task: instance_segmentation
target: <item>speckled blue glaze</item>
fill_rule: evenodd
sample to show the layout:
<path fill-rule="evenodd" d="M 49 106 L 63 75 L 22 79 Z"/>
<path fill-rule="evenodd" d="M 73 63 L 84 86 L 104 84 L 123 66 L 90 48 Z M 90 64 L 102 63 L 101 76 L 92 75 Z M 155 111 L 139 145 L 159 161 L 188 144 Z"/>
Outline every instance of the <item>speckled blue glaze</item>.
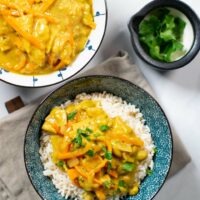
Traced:
<path fill-rule="evenodd" d="M 137 106 L 143 114 L 147 124 L 150 128 L 154 142 L 158 150 L 154 158 L 154 162 L 155 164 L 153 172 L 151 176 L 147 176 L 143 181 L 139 193 L 135 196 L 128 196 L 122 199 L 133 200 L 149 200 L 153 198 L 162 186 L 167 176 L 171 164 L 172 156 L 172 138 L 169 125 L 165 115 L 158 104 L 147 92 L 135 85 L 127 81 L 118 78 L 107 76 L 90 76 L 73 80 L 64 85 L 52 93 L 43 101 L 34 114 L 29 124 L 25 138 L 24 149 L 24 156 L 27 172 L 32 183 L 39 195 L 46 200 L 64 200 L 64 198 L 58 193 L 51 180 L 47 177 L 43 176 L 43 166 L 40 159 L 39 152 L 39 147 L 40 129 L 45 118 L 53 107 L 61 104 L 70 99 L 70 100 L 74 99 L 77 94 L 84 92 L 89 93 L 106 91 L 122 98 L 128 102 Z"/>

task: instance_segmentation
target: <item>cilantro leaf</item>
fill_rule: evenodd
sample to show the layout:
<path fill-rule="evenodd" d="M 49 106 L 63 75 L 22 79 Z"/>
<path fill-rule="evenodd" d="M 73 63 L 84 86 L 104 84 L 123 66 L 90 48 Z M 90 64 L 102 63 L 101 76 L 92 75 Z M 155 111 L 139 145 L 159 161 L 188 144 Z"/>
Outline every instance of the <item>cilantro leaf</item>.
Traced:
<path fill-rule="evenodd" d="M 107 181 L 103 182 L 103 187 L 109 189 L 111 186 L 111 181 Z"/>
<path fill-rule="evenodd" d="M 159 8 L 161 9 L 157 9 L 153 10 L 151 14 L 157 17 L 158 19 L 163 20 L 165 16 L 169 14 L 170 12 L 170 10 L 165 8 Z"/>
<path fill-rule="evenodd" d="M 159 29 L 160 23 L 159 19 L 155 16 L 149 16 L 149 18 L 147 19 L 145 19 L 140 23 L 139 28 L 139 34 L 144 35 L 153 35 L 154 32 L 158 29 Z"/>
<path fill-rule="evenodd" d="M 104 132 L 108 130 L 109 130 L 110 127 L 106 125 L 101 125 L 100 128 L 101 131 Z"/>
<path fill-rule="evenodd" d="M 128 172 L 132 172 L 136 167 L 137 166 L 133 163 L 127 162 L 122 165 L 122 169 Z"/>
<path fill-rule="evenodd" d="M 176 35 L 177 39 L 181 40 L 183 35 L 184 30 L 186 25 L 186 21 L 185 23 L 181 18 L 177 17 L 175 19 L 176 27 L 174 29 L 174 34 Z"/>
<path fill-rule="evenodd" d="M 103 146 L 102 151 L 106 154 L 104 155 L 106 159 L 111 160 L 112 160 L 112 152 L 107 151 L 106 147 L 104 147 Z"/>
<path fill-rule="evenodd" d="M 88 156 L 93 157 L 95 153 L 94 152 L 93 150 L 88 150 L 86 153 Z"/>
<path fill-rule="evenodd" d="M 164 51 L 165 54 L 164 59 L 165 61 L 170 62 L 171 60 L 172 54 L 173 52 L 177 52 L 182 50 L 183 46 L 180 42 L 176 41 L 170 41 L 170 44 L 167 46 L 166 47 Z"/>
<path fill-rule="evenodd" d="M 149 54 L 150 52 L 150 54 L 153 58 L 162 60 L 163 59 L 162 55 L 160 51 L 160 47 L 157 45 L 150 47 Z"/>
<path fill-rule="evenodd" d="M 108 151 L 105 153 L 105 158 L 109 160 L 112 160 L 112 153 Z"/>
<path fill-rule="evenodd" d="M 88 134 L 84 133 L 81 134 L 81 135 L 86 138 L 89 136 Z"/>
<path fill-rule="evenodd" d="M 92 133 L 93 133 L 93 130 L 87 127 L 86 130 L 87 132 Z"/>
<path fill-rule="evenodd" d="M 122 180 L 119 180 L 118 185 L 120 187 L 126 187 L 126 183 Z"/>
<path fill-rule="evenodd" d="M 164 16 L 164 20 L 162 22 L 162 28 L 165 28 L 165 30 L 171 30 L 176 26 L 174 21 L 175 19 L 175 17 L 169 14 Z"/>
<path fill-rule="evenodd" d="M 86 131 L 87 130 L 77 129 L 77 134 L 84 137 L 89 141 L 90 140 L 89 135 Z"/>
<path fill-rule="evenodd" d="M 180 18 L 172 15 L 168 9 L 164 8 L 165 9 L 157 9 L 149 14 L 148 16 L 143 19 L 139 25 L 139 39 L 144 49 L 150 56 L 156 60 L 159 60 L 165 62 L 170 62 L 175 60 L 185 54 L 184 47 L 181 41 L 186 23 Z"/>
<path fill-rule="evenodd" d="M 166 30 L 162 32 L 160 32 L 160 38 L 164 40 L 165 41 L 175 40 L 176 38 L 172 30 L 168 29 L 169 30 Z"/>
<path fill-rule="evenodd" d="M 80 135 L 85 133 L 85 134 L 87 133 L 83 130 L 79 128 L 77 130 L 78 135 L 79 133 Z"/>
<path fill-rule="evenodd" d="M 158 152 L 158 149 L 155 147 L 153 150 L 155 154 Z"/>
<path fill-rule="evenodd" d="M 67 115 L 67 120 L 73 120 L 77 113 L 78 112 L 74 111 L 70 113 Z"/>
<path fill-rule="evenodd" d="M 82 145 L 82 138 L 80 134 L 78 134 L 72 141 L 73 143 L 78 144 L 79 147 L 83 146 Z"/>
<path fill-rule="evenodd" d="M 60 161 L 55 164 L 59 167 L 63 167 L 65 163 L 64 161 Z"/>
<path fill-rule="evenodd" d="M 148 174 L 146 175 L 150 175 L 148 176 L 152 175 L 153 171 L 154 170 L 147 169 L 146 173 Z"/>

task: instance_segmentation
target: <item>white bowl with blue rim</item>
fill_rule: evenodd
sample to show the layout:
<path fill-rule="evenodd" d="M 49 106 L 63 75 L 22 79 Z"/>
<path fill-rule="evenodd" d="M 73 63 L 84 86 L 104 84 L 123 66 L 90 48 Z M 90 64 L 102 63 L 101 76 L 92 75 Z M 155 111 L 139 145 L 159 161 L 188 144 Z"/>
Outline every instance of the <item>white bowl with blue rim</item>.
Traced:
<path fill-rule="evenodd" d="M 36 75 L 32 76 L 17 74 L 0 68 L 0 80 L 1 80 L 10 84 L 26 87 L 41 87 L 53 85 L 61 82 L 70 78 L 82 70 L 91 60 L 94 56 L 98 50 L 102 42 L 105 33 L 107 21 L 107 13 L 106 0 L 93 0 L 94 20 L 96 24 L 96 28 L 92 31 L 87 42 L 83 51 L 79 54 L 74 62 L 68 66 L 64 68 L 49 74 L 41 75 Z"/>

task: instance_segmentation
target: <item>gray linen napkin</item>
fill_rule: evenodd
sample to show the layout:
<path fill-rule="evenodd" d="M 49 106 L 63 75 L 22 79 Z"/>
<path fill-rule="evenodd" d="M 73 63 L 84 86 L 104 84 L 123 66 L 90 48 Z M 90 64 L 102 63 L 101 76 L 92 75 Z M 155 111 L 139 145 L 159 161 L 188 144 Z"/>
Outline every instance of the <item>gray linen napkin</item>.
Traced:
<path fill-rule="evenodd" d="M 0 125 L 0 192 L 0 200 L 40 200 L 40 198 L 34 190 L 29 180 L 24 166 L 23 153 L 23 147 L 24 135 L 29 121 L 39 102 L 39 99 L 37 101 L 13 113 L 1 120 Z M 147 82 L 144 77 L 135 65 L 130 64 L 127 53 L 122 51 L 115 56 L 110 58 L 103 63 L 90 70 L 83 73 L 82 75 L 100 74 L 105 75 L 111 75 L 120 77 L 128 80 L 133 82 L 143 88 L 150 93 L 155 97 L 155 95 L 152 90 L 150 86 Z M 188 163 L 190 162 L 190 158 L 187 152 L 175 132 L 173 130 L 174 142 L 174 154 L 172 167 L 169 176 L 173 175 L 184 167 Z"/>

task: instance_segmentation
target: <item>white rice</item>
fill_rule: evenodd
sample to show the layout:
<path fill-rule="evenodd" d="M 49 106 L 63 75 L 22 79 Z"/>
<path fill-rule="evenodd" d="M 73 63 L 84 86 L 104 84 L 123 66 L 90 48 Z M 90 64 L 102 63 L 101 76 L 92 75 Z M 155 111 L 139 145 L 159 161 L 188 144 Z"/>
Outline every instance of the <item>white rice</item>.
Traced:
<path fill-rule="evenodd" d="M 148 156 L 138 167 L 138 171 L 135 176 L 136 180 L 140 182 L 146 175 L 146 171 L 148 168 L 153 169 L 153 161 L 154 149 L 155 147 L 152 140 L 149 127 L 143 123 L 146 121 L 143 118 L 142 114 L 139 109 L 123 100 L 121 98 L 105 92 L 103 93 L 97 93 L 87 94 L 83 93 L 76 96 L 74 103 L 78 103 L 83 100 L 88 99 L 96 100 L 100 100 L 102 107 L 109 116 L 112 117 L 120 116 L 134 131 L 138 137 L 142 139 L 144 143 L 144 147 L 148 152 Z M 62 172 L 53 162 L 51 157 L 52 151 L 52 146 L 50 142 L 50 138 L 47 134 L 43 133 L 40 140 L 40 148 L 39 152 L 41 156 L 41 160 L 44 166 L 44 172 L 43 170 L 44 175 L 50 177 L 53 183 L 58 190 L 58 191 L 63 197 L 67 198 L 70 196 L 77 200 L 81 200 L 82 196 L 83 190 L 74 185 L 68 177 L 67 174 Z M 72 103 L 69 101 L 60 107 L 65 107 Z"/>

